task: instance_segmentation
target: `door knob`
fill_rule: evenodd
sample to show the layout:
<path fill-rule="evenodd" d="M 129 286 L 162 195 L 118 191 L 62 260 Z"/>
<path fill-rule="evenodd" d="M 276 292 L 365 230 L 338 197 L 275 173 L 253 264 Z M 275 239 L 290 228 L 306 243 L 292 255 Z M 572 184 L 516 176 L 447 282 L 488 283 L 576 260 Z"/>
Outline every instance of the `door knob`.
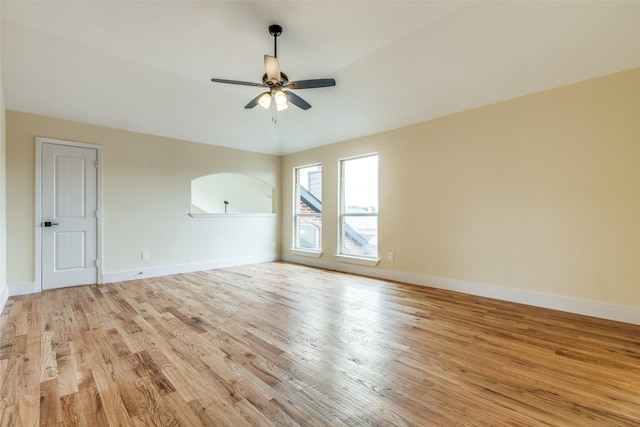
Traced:
<path fill-rule="evenodd" d="M 48 221 L 46 221 L 41 224 L 45 227 L 48 227 L 55 226 L 59 225 L 59 223 L 55 223 Z"/>

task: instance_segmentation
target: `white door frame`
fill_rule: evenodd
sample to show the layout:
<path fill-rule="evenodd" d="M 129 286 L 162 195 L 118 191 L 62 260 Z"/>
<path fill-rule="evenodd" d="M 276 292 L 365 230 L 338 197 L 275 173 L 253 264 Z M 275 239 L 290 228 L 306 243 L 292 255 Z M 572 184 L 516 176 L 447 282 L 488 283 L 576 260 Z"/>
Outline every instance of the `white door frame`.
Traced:
<path fill-rule="evenodd" d="M 96 214 L 97 228 L 96 245 L 97 243 L 97 276 L 96 280 L 99 285 L 103 282 L 102 263 L 102 157 L 100 145 L 70 141 L 56 139 L 43 137 L 36 137 L 35 168 L 35 243 L 35 292 L 42 292 L 42 198 L 42 147 L 44 143 L 92 149 L 96 149 L 97 153 L 97 210 Z"/>

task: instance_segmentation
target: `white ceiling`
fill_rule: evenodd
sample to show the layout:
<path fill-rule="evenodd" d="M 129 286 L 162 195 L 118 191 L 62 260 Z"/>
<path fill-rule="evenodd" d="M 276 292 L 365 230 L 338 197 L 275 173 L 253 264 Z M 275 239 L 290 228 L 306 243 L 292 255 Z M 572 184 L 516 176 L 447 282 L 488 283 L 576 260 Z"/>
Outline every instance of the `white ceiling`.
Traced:
<path fill-rule="evenodd" d="M 284 154 L 388 130 L 539 91 L 640 66 L 640 1 L 606 2 L 299 1 L 66 1 L 1 1 L 2 71 L 6 108 L 15 110 L 99 125 L 272 154 Z M 278 60 L 291 80 L 334 77 L 337 87 L 296 91 L 314 107 L 305 112 L 294 107 L 280 113 L 274 126 L 271 113 L 259 107 L 247 111 L 242 107 L 261 92 L 261 88 L 210 83 L 211 77 L 259 82 L 264 72 L 263 55 L 273 53 L 273 40 L 267 29 L 273 22 L 283 26 L 283 34 L 278 40 Z"/>

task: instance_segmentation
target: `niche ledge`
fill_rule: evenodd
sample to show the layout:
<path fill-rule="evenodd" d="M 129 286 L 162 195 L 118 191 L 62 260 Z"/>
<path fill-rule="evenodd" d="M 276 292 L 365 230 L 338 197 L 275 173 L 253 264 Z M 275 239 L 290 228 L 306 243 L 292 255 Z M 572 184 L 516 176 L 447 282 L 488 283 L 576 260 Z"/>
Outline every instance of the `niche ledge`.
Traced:
<path fill-rule="evenodd" d="M 265 217 L 276 217 L 278 213 L 216 213 L 189 213 L 188 215 L 194 218 L 242 218 Z"/>

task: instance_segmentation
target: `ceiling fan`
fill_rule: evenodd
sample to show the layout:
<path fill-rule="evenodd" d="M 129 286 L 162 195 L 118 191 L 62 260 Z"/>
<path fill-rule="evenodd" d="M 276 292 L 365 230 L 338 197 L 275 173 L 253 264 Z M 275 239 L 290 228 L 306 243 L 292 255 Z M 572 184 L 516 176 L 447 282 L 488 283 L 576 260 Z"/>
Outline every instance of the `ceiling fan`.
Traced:
<path fill-rule="evenodd" d="M 269 26 L 269 34 L 274 37 L 274 56 L 264 55 L 264 62 L 266 71 L 262 78 L 262 83 L 255 83 L 242 81 L 211 78 L 212 82 L 268 88 L 268 91 L 262 93 L 249 102 L 244 109 L 252 109 L 258 104 L 267 109 L 271 106 L 272 100 L 274 101 L 277 111 L 287 110 L 289 102 L 294 105 L 304 110 L 311 108 L 311 105 L 290 90 L 317 88 L 335 86 L 336 84 L 335 79 L 315 79 L 295 81 L 291 82 L 285 73 L 281 72 L 277 57 L 277 39 L 282 33 L 282 26 L 273 24 Z"/>

